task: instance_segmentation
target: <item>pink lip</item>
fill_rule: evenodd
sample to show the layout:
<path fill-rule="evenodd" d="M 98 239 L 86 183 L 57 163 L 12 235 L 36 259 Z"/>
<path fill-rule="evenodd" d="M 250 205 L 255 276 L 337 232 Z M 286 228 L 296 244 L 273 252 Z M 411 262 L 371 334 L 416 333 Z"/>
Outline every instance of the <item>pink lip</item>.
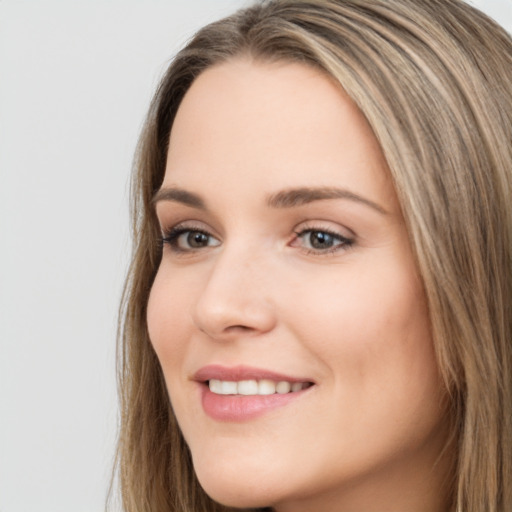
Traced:
<path fill-rule="evenodd" d="M 276 382 L 282 381 L 295 382 L 311 382 L 310 379 L 293 377 L 266 370 L 244 366 L 228 367 L 217 365 L 208 365 L 195 373 L 193 379 L 198 382 L 200 389 L 200 395 L 203 409 L 208 416 L 217 421 L 230 422 L 238 422 L 249 421 L 277 408 L 282 407 L 302 396 L 312 388 L 310 387 L 300 391 L 283 394 L 242 396 L 238 395 L 221 395 L 213 393 L 209 390 L 207 381 L 211 379 L 230 381 L 270 379 Z"/>

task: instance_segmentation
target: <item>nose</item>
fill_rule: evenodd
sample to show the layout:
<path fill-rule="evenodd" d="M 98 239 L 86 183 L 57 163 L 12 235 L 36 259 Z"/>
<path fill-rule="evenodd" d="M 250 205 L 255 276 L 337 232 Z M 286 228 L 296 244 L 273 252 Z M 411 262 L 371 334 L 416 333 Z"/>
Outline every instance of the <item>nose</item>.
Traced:
<path fill-rule="evenodd" d="M 267 286 L 269 277 L 268 272 L 264 267 L 262 260 L 253 254 L 242 254 L 233 250 L 230 254 L 227 250 L 219 254 L 209 270 L 207 279 L 193 307 L 192 316 L 195 326 L 211 338 L 220 341 L 225 341 L 246 336 L 254 336 L 271 331 L 276 323 L 275 308 L 271 300 L 271 287 Z"/>

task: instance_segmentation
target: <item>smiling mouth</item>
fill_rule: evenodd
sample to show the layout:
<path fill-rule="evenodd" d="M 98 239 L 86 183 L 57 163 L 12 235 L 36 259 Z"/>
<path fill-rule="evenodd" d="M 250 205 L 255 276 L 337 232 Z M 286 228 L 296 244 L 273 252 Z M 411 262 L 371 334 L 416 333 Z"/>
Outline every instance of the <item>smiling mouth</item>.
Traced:
<path fill-rule="evenodd" d="M 219 395 L 259 396 L 265 396 L 269 395 L 295 393 L 311 387 L 314 383 L 310 382 L 275 381 L 268 379 L 231 381 L 215 379 L 211 379 L 205 382 L 212 393 Z"/>
<path fill-rule="evenodd" d="M 193 380 L 199 384 L 200 398 L 205 413 L 211 418 L 219 422 L 241 423 L 255 419 L 273 410 L 282 408 L 308 394 L 316 383 L 306 378 L 287 375 L 264 369 L 242 365 L 231 367 L 216 364 L 212 364 L 202 368 L 193 375 Z"/>

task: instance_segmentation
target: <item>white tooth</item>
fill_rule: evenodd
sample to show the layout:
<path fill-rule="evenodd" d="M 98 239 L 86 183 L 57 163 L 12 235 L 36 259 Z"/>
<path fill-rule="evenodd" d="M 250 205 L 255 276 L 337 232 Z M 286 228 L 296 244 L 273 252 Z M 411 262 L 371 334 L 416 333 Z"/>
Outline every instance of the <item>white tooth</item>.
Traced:
<path fill-rule="evenodd" d="M 303 386 L 301 382 L 293 382 L 291 386 L 291 390 L 292 392 L 296 392 L 302 390 L 303 388 Z"/>
<path fill-rule="evenodd" d="M 257 395 L 258 393 L 258 384 L 256 380 L 244 380 L 246 381 L 242 381 L 238 382 L 238 394 L 245 395 Z"/>
<path fill-rule="evenodd" d="M 210 379 L 209 382 L 209 388 L 213 393 L 220 394 L 222 393 L 222 383 L 220 380 L 214 379 Z"/>
<path fill-rule="evenodd" d="M 259 381 L 258 386 L 258 394 L 261 395 L 270 395 L 275 393 L 276 391 L 276 386 L 274 382 L 270 380 L 269 380 L 264 379 Z"/>
<path fill-rule="evenodd" d="M 221 394 L 228 395 L 232 395 L 237 394 L 237 382 L 227 381 L 221 381 Z"/>
<path fill-rule="evenodd" d="M 276 386 L 276 392 L 280 394 L 284 394 L 290 392 L 291 388 L 291 384 L 290 383 L 285 381 L 280 381 L 282 382 L 278 382 Z"/>

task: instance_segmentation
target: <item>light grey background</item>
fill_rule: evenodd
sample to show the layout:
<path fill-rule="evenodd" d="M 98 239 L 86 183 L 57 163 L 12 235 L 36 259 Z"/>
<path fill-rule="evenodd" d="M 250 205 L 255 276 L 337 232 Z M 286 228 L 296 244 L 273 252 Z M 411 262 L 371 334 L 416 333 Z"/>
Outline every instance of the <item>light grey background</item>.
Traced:
<path fill-rule="evenodd" d="M 103 510 L 109 480 L 117 425 L 114 355 L 117 308 L 129 252 L 127 188 L 131 161 L 140 126 L 152 92 L 169 59 L 198 27 L 251 2 L 243 0 L 90 0 L 83 2 L 64 0 L 0 0 L 0 512 L 98 512 Z M 512 32 L 512 0 L 476 0 L 472 3 L 485 10 Z"/>

